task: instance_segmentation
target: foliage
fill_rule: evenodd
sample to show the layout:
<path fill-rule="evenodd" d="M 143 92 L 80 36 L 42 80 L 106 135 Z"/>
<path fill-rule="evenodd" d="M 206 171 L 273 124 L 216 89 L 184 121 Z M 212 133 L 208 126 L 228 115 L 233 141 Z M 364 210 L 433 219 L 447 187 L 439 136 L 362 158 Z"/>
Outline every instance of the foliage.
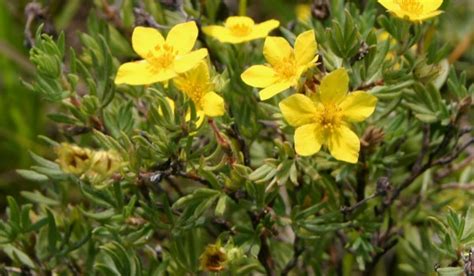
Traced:
<path fill-rule="evenodd" d="M 319 58 L 290 88 L 265 101 L 259 99 L 258 90 L 244 83 L 240 76 L 249 66 L 266 63 L 262 53 L 265 39 L 233 44 L 222 43 L 200 32 L 195 48 L 208 48 L 209 73 L 214 91 L 224 99 L 225 109 L 223 116 L 200 118 L 200 108 L 190 95 L 172 81 L 137 86 L 113 83 L 120 64 L 140 59 L 130 46 L 134 26 L 149 26 L 165 33 L 178 23 L 195 20 L 199 27 L 220 24 L 231 14 L 251 12 L 251 1 L 240 1 L 237 8 L 218 0 L 184 1 L 92 1 L 84 31 L 77 32 L 78 44 L 65 32 L 51 33 L 46 21 L 27 40 L 31 43 L 30 60 L 36 71 L 22 83 L 49 107 L 45 116 L 38 111 L 34 101 L 28 102 L 34 115 L 16 134 L 28 140 L 37 125 L 46 116 L 56 132 L 35 140 L 40 146 L 27 145 L 32 166 L 17 170 L 17 174 L 35 185 L 33 190 L 21 191 L 21 196 L 7 196 L 4 220 L 0 222 L 1 271 L 12 274 L 177 275 L 219 272 L 232 275 L 258 274 L 377 275 L 390 271 L 397 275 L 420 274 L 457 275 L 472 273 L 472 248 L 474 240 L 474 212 L 470 205 L 474 183 L 472 115 L 472 48 L 467 53 L 443 30 L 451 23 L 445 18 L 458 13 L 456 3 L 446 0 L 440 9 L 445 13 L 423 22 L 412 22 L 393 16 L 375 1 L 314 1 L 310 19 L 300 17 L 282 25 L 271 34 L 284 37 L 292 46 L 300 33 L 314 29 Z M 278 104 L 292 94 L 301 93 L 318 102 L 322 79 L 342 66 L 349 73 L 349 91 L 365 91 L 377 98 L 376 110 L 368 119 L 353 125 L 351 130 L 361 139 L 358 160 L 353 164 L 335 159 L 325 147 L 313 156 L 301 156 L 295 152 L 292 124 L 284 118 Z M 56 26 L 63 29 L 72 17 L 65 12 L 56 18 Z M 9 115 L 13 116 L 21 98 L 12 97 Z M 293 2 L 275 1 L 275 9 L 285 10 Z M 63 9 L 80 10 L 79 1 L 71 1 Z M 472 37 L 472 29 L 465 36 Z"/>

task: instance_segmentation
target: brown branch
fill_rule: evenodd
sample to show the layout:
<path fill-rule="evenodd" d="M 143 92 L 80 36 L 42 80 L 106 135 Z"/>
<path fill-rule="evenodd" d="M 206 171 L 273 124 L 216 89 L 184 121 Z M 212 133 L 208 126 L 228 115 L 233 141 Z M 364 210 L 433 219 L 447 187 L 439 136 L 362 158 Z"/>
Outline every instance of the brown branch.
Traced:
<path fill-rule="evenodd" d="M 212 118 L 208 118 L 208 122 L 215 135 L 216 139 L 218 143 L 222 148 L 228 157 L 228 159 L 229 165 L 233 165 L 236 162 L 230 145 L 226 138 L 224 137 L 218 128 L 215 122 Z"/>
<path fill-rule="evenodd" d="M 465 36 L 463 40 L 460 41 L 460 42 L 454 49 L 449 56 L 449 58 L 448 59 L 450 64 L 451 64 L 458 60 L 470 47 L 472 38 L 474 37 L 474 33 L 472 33 L 470 34 Z"/>
<path fill-rule="evenodd" d="M 22 54 L 7 43 L 6 41 L 0 40 L 0 54 L 9 59 L 16 64 L 21 68 L 27 73 L 31 75 L 35 72 L 35 68 L 29 60 Z"/>
<path fill-rule="evenodd" d="M 250 166 L 250 154 L 249 149 L 244 138 L 241 133 L 237 125 L 238 124 L 232 123 L 229 133 L 232 136 L 236 139 L 243 155 L 243 162 L 245 166 Z"/>
<path fill-rule="evenodd" d="M 470 182 L 472 183 L 449 183 L 441 186 L 440 189 L 451 189 L 468 190 L 474 190 L 474 182 Z"/>
<path fill-rule="evenodd" d="M 299 243 L 300 239 L 296 236 L 294 241 L 293 248 L 293 256 L 287 264 L 286 264 L 281 273 L 281 275 L 288 275 L 289 272 L 295 267 L 296 267 L 299 256 L 304 252 L 304 247 Z"/>
<path fill-rule="evenodd" d="M 257 257 L 259 261 L 262 265 L 266 271 L 266 275 L 270 275 L 272 276 L 276 274 L 274 267 L 274 262 L 271 253 L 270 249 L 267 242 L 267 236 L 271 234 L 272 232 L 265 228 L 259 234 L 260 245 L 260 249 Z M 272 204 L 273 204 L 273 201 L 269 203 L 269 206 L 258 213 L 254 213 L 250 211 L 247 212 L 251 219 L 252 224 L 254 229 L 257 230 L 261 220 L 268 214 Z"/>
<path fill-rule="evenodd" d="M 471 153 L 469 156 L 460 162 L 452 165 L 443 170 L 442 170 L 435 174 L 434 179 L 437 181 L 448 176 L 453 173 L 465 168 L 466 167 L 470 165 L 474 160 L 474 153 Z"/>
<path fill-rule="evenodd" d="M 376 86 L 380 86 L 384 84 L 384 81 L 382 80 L 378 80 L 370 83 L 364 84 L 363 84 L 356 88 L 354 89 L 357 90 L 368 90 Z"/>

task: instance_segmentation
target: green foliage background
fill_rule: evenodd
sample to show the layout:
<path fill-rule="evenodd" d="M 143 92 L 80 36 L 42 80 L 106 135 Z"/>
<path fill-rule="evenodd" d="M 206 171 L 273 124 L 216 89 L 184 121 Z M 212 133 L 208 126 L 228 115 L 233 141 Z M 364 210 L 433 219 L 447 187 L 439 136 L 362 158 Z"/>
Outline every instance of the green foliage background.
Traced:
<path fill-rule="evenodd" d="M 390 207 L 393 213 L 382 218 L 373 215 L 374 208 L 382 206 L 384 198 L 377 191 L 382 169 L 395 163 L 390 183 L 399 183 L 411 175 L 408 165 L 417 164 L 416 153 L 421 150 L 422 130 L 430 127 L 433 140 L 430 149 L 436 151 L 461 99 L 471 94 L 474 75 L 474 49 L 471 45 L 474 34 L 474 5 L 471 0 L 445 1 L 441 9 L 446 12 L 438 19 L 436 30 L 423 30 L 435 37 L 426 55 L 435 63 L 445 58 L 454 58 L 448 81 L 439 89 L 431 85 L 431 80 L 414 85 L 410 77 L 419 63 L 414 55 L 401 71 L 384 74 L 386 84 L 377 93 L 384 111 L 397 108 L 401 90 L 407 89 L 403 97 L 407 112 L 385 121 L 393 136 L 387 138 L 386 151 L 392 153 L 397 146 L 408 155 L 391 154 L 384 159 L 384 164 L 370 163 L 367 195 L 375 193 L 377 202 L 359 202 L 344 185 L 358 183 L 351 174 L 354 167 L 340 166 L 324 158 L 317 159 L 317 163 L 307 159 L 295 161 L 293 151 L 288 143 L 276 142 L 275 158 L 266 159 L 265 152 L 254 152 L 252 168 L 241 165 L 232 172 L 225 169 L 214 175 L 201 166 L 199 182 L 186 174 L 179 184 L 182 190 L 173 190 L 171 181 L 161 188 L 143 174 L 145 193 L 125 183 L 117 184 L 107 191 L 98 191 L 80 182 L 73 183 L 52 161 L 51 140 L 38 138 L 41 134 L 58 141 L 73 140 L 71 125 L 89 125 L 79 119 L 96 112 L 94 99 L 78 114 L 58 104 L 64 95 L 50 91 L 35 94 L 27 85 L 35 81 L 35 67 L 29 60 L 29 49 L 25 45 L 24 31 L 28 13 L 23 12 L 29 1 L 0 0 L 0 205 L 4 221 L 0 227 L 3 252 L 0 256 L 0 269 L 13 273 L 28 271 L 43 274 L 53 271 L 66 275 L 86 273 L 130 275 L 199 273 L 199 257 L 206 246 L 220 239 L 228 251 L 235 246 L 226 242 L 231 235 L 234 243 L 245 249 L 245 255 L 225 272 L 239 274 L 268 272 L 262 250 L 261 232 L 269 238 L 274 227 L 286 227 L 291 224 L 299 237 L 293 244 L 270 238 L 269 246 L 276 271 L 281 272 L 297 257 L 293 273 L 312 270 L 317 274 L 350 275 L 357 272 L 382 275 L 386 270 L 398 275 L 435 273 L 435 264 L 446 267 L 437 271 L 445 275 L 459 275 L 461 266 L 470 263 L 468 252 L 473 242 L 473 214 L 468 209 L 474 197 L 470 189 L 444 189 L 432 179 L 441 169 L 428 169 L 405 191 L 409 196 L 400 204 L 420 203 L 403 217 L 397 217 L 397 206 Z M 99 59 L 95 74 L 114 75 L 112 63 L 129 58 L 132 54 L 128 36 L 134 23 L 133 8 L 138 2 L 162 25 L 179 21 L 179 13 L 156 1 L 120 1 L 121 24 L 117 24 L 105 1 L 73 1 L 37 1 L 47 8 L 46 22 L 36 22 L 29 30 L 34 37 L 39 23 L 50 23 L 58 30 L 64 30 L 65 47 L 58 46 L 59 55 L 73 60 L 71 46 L 83 60 Z M 143 161 L 129 160 L 131 166 L 152 168 L 158 163 L 165 165 L 174 149 L 161 146 L 162 142 L 171 140 L 158 129 L 150 129 L 142 138 L 134 136 L 136 111 L 132 106 L 142 95 L 166 109 L 163 99 L 140 88 L 122 88 L 115 92 L 125 96 L 114 100 L 102 115 L 111 132 L 109 137 L 96 132 L 79 137 L 78 142 L 85 145 L 92 143 L 122 151 L 138 144 Z M 346 18 L 352 18 L 366 40 L 383 52 L 384 46 L 363 26 L 385 12 L 373 1 L 330 1 L 335 14 L 322 25 L 314 23 L 321 49 L 326 54 L 325 65 L 332 69 L 337 63 L 349 64 L 354 71 L 353 82 L 361 85 L 368 64 L 349 62 L 359 49 L 359 40 L 335 41 L 331 32 L 325 33 L 324 26 L 347 34 L 352 30 Z M 247 13 L 258 21 L 274 17 L 282 21 L 282 35 L 293 39 L 295 1 L 262 0 L 248 2 Z M 277 199 L 272 207 L 267 205 L 278 193 L 265 193 L 265 186 L 272 181 L 286 183 L 295 203 L 290 216 L 285 216 L 285 203 Z M 443 185 L 473 184 L 473 162 L 441 181 Z M 151 122 L 163 126 L 170 137 L 179 138 L 178 118 L 167 119 L 157 113 Z M 96 79 L 98 101 L 102 104 L 112 97 L 106 77 Z M 220 22 L 227 14 L 218 8 L 217 1 L 190 1 L 204 3 L 211 22 L 214 13 Z M 189 157 L 194 166 L 200 166 L 199 154 L 211 161 L 221 152 L 212 152 L 213 144 Z M 378 27 L 401 29 L 389 15 L 377 20 Z M 228 48 L 209 40 L 211 49 L 225 60 Z M 250 197 L 240 200 L 232 185 L 241 181 Z M 254 137 L 263 127 L 250 125 L 241 130 L 245 137 Z M 469 162 L 474 155 L 472 145 L 457 162 Z M 409 133 L 406 143 L 399 147 L 397 137 L 402 135 L 398 128 Z M 162 248 L 154 241 L 164 239 L 171 231 L 173 238 Z M 261 104 L 265 114 L 279 113 L 273 106 Z M 472 109 L 463 118 L 465 126 L 472 127 Z M 450 144 L 433 155 L 444 156 L 455 147 Z M 231 15 L 239 10 L 239 2 L 228 1 Z M 44 40 L 45 49 L 59 40 L 56 32 L 54 40 Z M 183 139 L 175 147 L 190 147 L 191 141 Z M 296 178 L 312 184 L 293 187 Z M 273 208 L 279 219 L 267 215 L 267 207 Z M 294 31 L 301 31 L 310 27 L 296 23 Z M 342 206 L 358 206 L 354 211 L 340 210 Z M 456 56 L 456 52 L 465 41 L 469 45 Z M 204 227 L 205 221 L 215 223 L 211 230 Z M 371 12 L 357 14 L 361 5 Z M 175 90 L 173 94 L 180 102 L 186 103 Z M 410 31 L 415 35 L 422 29 L 414 26 Z M 233 119 L 225 117 L 223 125 L 230 125 Z M 374 243 L 383 234 L 389 239 Z M 296 176 L 292 166 L 298 166 L 300 175 Z M 199 17 L 199 13 L 188 10 L 189 15 Z M 426 71 L 416 71 L 422 80 Z M 161 189 L 172 192 L 169 199 Z M 152 148 L 146 134 L 154 139 Z M 331 62 L 331 56 L 343 57 Z M 244 64 L 233 64 L 235 70 Z M 36 47 L 41 47 L 39 34 Z M 37 217 L 29 215 L 33 208 Z M 86 74 L 77 68 L 77 75 Z M 180 169 L 168 164 L 173 171 Z M 148 147 L 155 151 L 142 151 Z M 393 235 L 388 231 L 401 231 Z M 33 171 L 26 171 L 33 164 Z"/>

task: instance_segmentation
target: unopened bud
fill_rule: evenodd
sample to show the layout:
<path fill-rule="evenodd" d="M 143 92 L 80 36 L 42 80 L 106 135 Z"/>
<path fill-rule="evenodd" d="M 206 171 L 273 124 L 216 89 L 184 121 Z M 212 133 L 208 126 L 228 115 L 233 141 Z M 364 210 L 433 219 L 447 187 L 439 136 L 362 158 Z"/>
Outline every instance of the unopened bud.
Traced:
<path fill-rule="evenodd" d="M 63 143 L 55 149 L 58 156 L 58 158 L 56 161 L 64 172 L 73 174 L 80 175 L 86 171 L 90 167 L 92 160 L 92 152 L 88 149 L 65 143 Z"/>
<path fill-rule="evenodd" d="M 369 126 L 365 131 L 361 139 L 361 145 L 366 148 L 372 150 L 370 149 L 374 149 L 377 146 L 383 141 L 384 137 L 384 132 L 382 128 L 378 128 L 373 126 Z"/>
<path fill-rule="evenodd" d="M 202 270 L 207 271 L 215 272 L 222 271 L 227 261 L 227 255 L 225 249 L 218 244 L 212 244 L 207 246 L 205 250 L 201 255 L 199 259 L 200 259 L 200 266 Z"/>
<path fill-rule="evenodd" d="M 117 153 L 113 151 L 98 151 L 93 153 L 91 165 L 89 170 L 87 174 L 88 179 L 94 184 L 98 184 L 102 182 L 111 176 L 120 169 L 122 163 L 121 159 Z"/>

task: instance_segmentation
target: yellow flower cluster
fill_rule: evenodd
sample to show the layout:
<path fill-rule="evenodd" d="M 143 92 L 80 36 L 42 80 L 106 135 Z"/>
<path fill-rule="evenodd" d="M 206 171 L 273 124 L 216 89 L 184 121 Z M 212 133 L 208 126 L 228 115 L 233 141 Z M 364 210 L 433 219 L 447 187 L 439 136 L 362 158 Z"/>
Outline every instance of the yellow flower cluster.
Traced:
<path fill-rule="evenodd" d="M 212 90 L 214 86 L 211 81 L 208 64 L 204 59 L 208 54 L 207 49 L 203 48 L 193 51 L 198 35 L 198 29 L 194 21 L 178 24 L 169 31 L 165 39 L 159 31 L 153 28 L 141 27 L 135 27 L 132 36 L 132 45 L 135 52 L 143 59 L 123 64 L 119 67 L 115 80 L 115 84 L 145 85 L 173 80 L 176 86 L 192 100 L 196 107 L 198 118 L 197 125 L 201 124 L 205 116 L 216 117 L 224 114 L 224 99 Z M 208 26 L 203 28 L 203 32 L 223 42 L 240 43 L 264 37 L 272 30 L 279 26 L 279 21 L 271 20 L 257 24 L 249 17 L 241 16 L 234 16 L 227 19 L 224 26 Z"/>
<path fill-rule="evenodd" d="M 58 157 L 56 161 L 64 172 L 80 176 L 89 180 L 93 184 L 97 186 L 103 186 L 108 178 L 118 171 L 123 163 L 119 155 L 113 151 L 104 151 L 102 150 L 96 151 L 86 148 L 82 148 L 78 146 L 66 143 L 61 143 L 56 149 L 56 153 Z"/>
<path fill-rule="evenodd" d="M 211 79 L 208 62 L 204 60 L 209 52 L 204 48 L 193 51 L 198 35 L 198 29 L 194 21 L 175 25 L 168 33 L 165 39 L 159 31 L 153 28 L 135 27 L 132 37 L 132 47 L 143 60 L 121 64 L 115 79 L 115 84 L 145 85 L 172 80 L 178 89 L 182 91 L 195 105 L 200 126 L 205 116 L 214 117 L 223 115 L 225 111 L 224 99 L 214 91 L 214 85 Z M 287 122 L 297 129 L 294 136 L 296 152 L 303 156 L 312 155 L 318 152 L 323 145 L 327 145 L 331 153 L 336 159 L 352 163 L 357 162 L 360 146 L 359 138 L 350 128 L 350 123 L 363 121 L 374 112 L 377 99 L 373 96 L 360 90 L 349 94 L 349 78 L 345 69 L 341 68 L 332 72 L 323 78 L 318 89 L 311 98 L 302 94 L 295 94 L 281 101 L 279 105 L 282 113 Z M 261 100 L 266 100 L 292 87 L 297 88 L 303 75 L 318 61 L 316 36 L 313 30 L 306 31 L 297 36 L 293 47 L 282 37 L 268 36 L 270 32 L 281 24 L 276 20 L 270 20 L 257 24 L 251 18 L 244 16 L 231 16 L 225 21 L 223 26 L 215 25 L 201 27 L 204 33 L 224 43 L 238 44 L 265 37 L 263 52 L 267 64 L 251 66 L 240 75 L 243 82 L 257 88 L 262 88 L 259 93 Z M 433 17 L 441 13 L 438 9 L 442 5 L 442 0 L 378 0 L 378 2 L 398 17 L 417 22 Z M 71 173 L 77 173 L 90 154 L 86 149 L 69 148 L 76 153 L 62 161 Z M 300 7 L 301 21 L 308 20 L 309 7 Z"/>

